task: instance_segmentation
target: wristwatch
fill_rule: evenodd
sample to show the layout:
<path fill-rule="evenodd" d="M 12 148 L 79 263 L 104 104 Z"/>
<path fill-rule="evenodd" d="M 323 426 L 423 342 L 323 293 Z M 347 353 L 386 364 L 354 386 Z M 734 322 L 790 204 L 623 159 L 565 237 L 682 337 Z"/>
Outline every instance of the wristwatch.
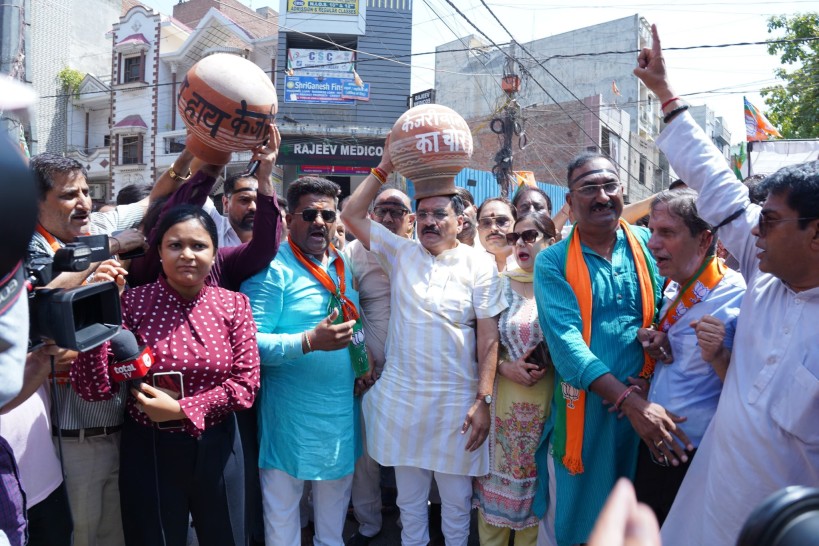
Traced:
<path fill-rule="evenodd" d="M 480 393 L 476 396 L 476 400 L 480 400 L 484 402 L 488 405 L 491 405 L 493 398 L 491 394 L 480 394 Z"/>

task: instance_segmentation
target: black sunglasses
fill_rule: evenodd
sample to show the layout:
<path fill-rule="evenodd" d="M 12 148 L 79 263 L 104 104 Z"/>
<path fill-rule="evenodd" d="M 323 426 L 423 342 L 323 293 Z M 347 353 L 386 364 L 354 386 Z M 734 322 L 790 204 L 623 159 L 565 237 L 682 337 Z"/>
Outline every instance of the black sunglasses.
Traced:
<path fill-rule="evenodd" d="M 534 229 L 524 230 L 524 231 L 520 233 L 514 232 L 507 233 L 505 236 L 508 245 L 514 245 L 517 243 L 518 239 L 522 239 L 524 243 L 529 244 L 533 243 L 537 240 L 540 233 L 538 230 Z"/>
<path fill-rule="evenodd" d="M 337 215 L 336 211 L 321 209 L 307 208 L 300 212 L 302 219 L 306 222 L 310 223 L 314 222 L 320 213 L 322 220 L 326 223 L 331 223 L 335 222 Z"/>

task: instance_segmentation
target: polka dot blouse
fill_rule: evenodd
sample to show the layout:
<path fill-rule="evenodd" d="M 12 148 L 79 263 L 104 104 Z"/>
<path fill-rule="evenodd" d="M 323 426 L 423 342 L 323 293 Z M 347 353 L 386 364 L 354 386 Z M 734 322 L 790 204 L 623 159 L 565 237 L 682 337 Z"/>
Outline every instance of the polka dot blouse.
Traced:
<path fill-rule="evenodd" d="M 152 373 L 176 371 L 182 372 L 185 395 L 179 402 L 186 416 L 185 431 L 197 437 L 207 428 L 222 421 L 230 412 L 251 407 L 259 387 L 260 362 L 255 334 L 257 330 L 247 297 L 243 294 L 212 286 L 204 286 L 196 298 L 190 301 L 184 299 L 161 277 L 156 282 L 126 291 L 122 297 L 123 326 L 134 333 L 139 343 L 151 347 L 155 361 L 146 379 L 150 383 Z M 71 381 L 80 396 L 89 401 L 108 400 L 122 385 L 112 382 L 107 366 L 114 361 L 107 342 L 97 348 L 81 354 L 71 367 Z M 152 421 L 136 408 L 133 396 L 128 396 L 126 412 L 136 421 L 146 426 L 152 426 Z"/>

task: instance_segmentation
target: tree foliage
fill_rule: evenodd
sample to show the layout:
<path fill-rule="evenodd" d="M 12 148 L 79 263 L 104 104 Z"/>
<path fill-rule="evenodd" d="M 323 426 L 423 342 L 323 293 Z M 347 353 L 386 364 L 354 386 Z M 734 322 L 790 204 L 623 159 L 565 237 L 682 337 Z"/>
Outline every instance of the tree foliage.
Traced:
<path fill-rule="evenodd" d="M 776 75 L 785 84 L 762 89 L 761 93 L 768 107 L 768 118 L 780 131 L 785 138 L 819 138 L 819 13 L 808 13 L 789 16 L 773 16 L 768 21 L 768 33 L 784 31 L 784 35 L 776 39 L 797 40 L 768 44 L 768 52 L 772 55 L 779 55 L 782 63 L 795 67 L 789 71 L 782 67 L 776 70 Z"/>

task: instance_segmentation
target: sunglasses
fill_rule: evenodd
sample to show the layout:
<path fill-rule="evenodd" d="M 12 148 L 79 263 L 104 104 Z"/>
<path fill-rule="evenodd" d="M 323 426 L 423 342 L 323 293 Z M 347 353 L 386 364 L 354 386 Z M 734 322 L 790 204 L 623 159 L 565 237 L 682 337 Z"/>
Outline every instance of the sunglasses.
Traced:
<path fill-rule="evenodd" d="M 377 206 L 373 208 L 373 213 L 377 218 L 382 219 L 389 214 L 392 218 L 398 220 L 403 219 L 404 216 L 409 213 L 409 210 L 403 207 L 391 207 Z"/>
<path fill-rule="evenodd" d="M 505 236 L 508 245 L 515 245 L 519 239 L 522 239 L 525 244 L 530 244 L 534 243 L 538 239 L 541 234 L 538 230 L 534 229 L 525 230 L 520 233 L 515 232 L 507 233 Z"/>
<path fill-rule="evenodd" d="M 322 220 L 326 223 L 331 223 L 335 222 L 337 215 L 336 211 L 321 209 L 308 208 L 298 213 L 293 214 L 300 214 L 302 218 L 305 222 L 311 223 L 315 221 L 320 213 Z"/>
<path fill-rule="evenodd" d="M 759 217 L 758 225 L 759 237 L 763 238 L 767 236 L 770 227 L 773 224 L 790 221 L 794 221 L 813 220 L 818 218 L 816 217 L 802 217 L 796 218 L 774 219 L 769 219 L 766 215 L 761 213 Z"/>
<path fill-rule="evenodd" d="M 616 195 L 621 186 L 620 181 L 612 181 L 602 184 L 581 186 L 575 189 L 571 190 L 572 193 L 576 193 L 586 197 L 596 196 L 602 188 L 607 195 Z"/>
<path fill-rule="evenodd" d="M 488 217 L 479 219 L 478 223 L 480 229 L 491 229 L 493 225 L 497 226 L 499 228 L 505 228 L 510 225 L 511 221 L 510 217 L 502 216 L 495 217 Z"/>

